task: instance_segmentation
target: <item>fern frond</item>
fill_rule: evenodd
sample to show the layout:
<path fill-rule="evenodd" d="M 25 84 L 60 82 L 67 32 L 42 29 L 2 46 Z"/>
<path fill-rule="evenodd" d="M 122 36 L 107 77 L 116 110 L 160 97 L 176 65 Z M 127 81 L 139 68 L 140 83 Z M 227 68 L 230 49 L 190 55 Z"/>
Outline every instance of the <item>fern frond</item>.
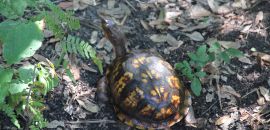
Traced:
<path fill-rule="evenodd" d="M 20 129 L 20 125 L 18 119 L 17 120 L 16 115 L 14 111 L 14 108 L 10 106 L 7 104 L 1 104 L 0 107 L 0 111 L 2 111 L 10 118 L 12 123 L 18 128 Z"/>
<path fill-rule="evenodd" d="M 74 53 L 74 54 L 82 56 L 84 58 L 89 59 L 91 58 L 96 65 L 97 65 L 100 72 L 103 73 L 102 62 L 97 56 L 96 58 L 96 52 L 95 50 L 89 43 L 82 40 L 80 38 L 69 35 L 61 41 L 62 51 L 65 51 L 67 53 Z"/>

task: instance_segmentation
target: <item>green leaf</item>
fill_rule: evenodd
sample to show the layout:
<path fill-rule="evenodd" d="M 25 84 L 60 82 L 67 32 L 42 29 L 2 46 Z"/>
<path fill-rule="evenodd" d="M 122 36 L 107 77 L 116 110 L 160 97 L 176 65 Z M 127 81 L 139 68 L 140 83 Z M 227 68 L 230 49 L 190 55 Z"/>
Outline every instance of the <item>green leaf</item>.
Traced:
<path fill-rule="evenodd" d="M 0 67 L 0 85 L 2 83 L 6 83 L 11 81 L 13 76 L 13 70 L 11 69 L 4 69 Z"/>
<path fill-rule="evenodd" d="M 14 94 L 22 92 L 28 88 L 28 84 L 20 83 L 11 83 L 9 87 L 9 92 L 12 94 Z"/>
<path fill-rule="evenodd" d="M 193 80 L 191 82 L 191 89 L 196 96 L 199 96 L 201 92 L 202 89 L 200 80 L 197 78 L 193 78 Z"/>
<path fill-rule="evenodd" d="M 206 73 L 202 71 L 198 71 L 200 72 L 196 72 L 195 74 L 198 78 L 202 78 L 206 76 Z"/>
<path fill-rule="evenodd" d="M 99 70 L 101 74 L 103 74 L 103 70 L 102 61 L 98 58 L 94 57 L 92 58 L 94 63 L 97 65 Z"/>
<path fill-rule="evenodd" d="M 8 64 L 13 64 L 18 62 L 23 59 L 34 55 L 35 51 L 41 47 L 42 43 L 43 36 L 42 32 L 39 27 L 39 26 L 32 22 L 27 23 L 27 24 L 19 22 L 13 22 L 7 23 L 3 22 L 5 23 L 0 23 L 0 37 L 3 43 L 4 43 L 3 48 L 3 55 Z"/>
<path fill-rule="evenodd" d="M 19 73 L 20 80 L 24 82 L 22 83 L 27 83 L 27 84 L 31 82 L 32 82 L 32 81 L 34 78 L 34 67 L 35 69 L 34 65 L 26 65 L 28 66 L 23 66 L 18 69 Z"/>
<path fill-rule="evenodd" d="M 234 48 L 228 48 L 226 51 L 228 55 L 230 55 L 232 57 L 242 57 L 243 55 L 243 53 L 241 51 Z"/>
<path fill-rule="evenodd" d="M 196 53 L 198 60 L 198 61 L 203 62 L 207 62 L 209 59 L 209 57 L 207 53 L 206 54 L 206 50 L 207 46 L 205 45 L 200 46 L 197 50 Z"/>
<path fill-rule="evenodd" d="M 1 14 L 9 19 L 13 19 L 18 18 L 18 17 L 23 15 L 26 7 L 27 7 L 27 2 L 24 0 L 4 0 L 0 2 L 0 14 Z"/>
<path fill-rule="evenodd" d="M 0 91 L 1 89 L 0 94 L 0 104 L 4 103 L 5 97 L 9 94 L 8 91 L 8 84 L 7 83 L 4 83 L 0 84 Z"/>
<path fill-rule="evenodd" d="M 222 52 L 220 53 L 220 57 L 223 61 L 224 60 L 225 63 L 229 63 L 230 62 L 230 58 L 228 54 L 226 52 Z"/>
<path fill-rule="evenodd" d="M 207 50 L 210 52 L 219 52 L 221 50 L 221 46 L 218 42 L 214 42 L 216 43 L 211 44 L 209 49 Z"/>

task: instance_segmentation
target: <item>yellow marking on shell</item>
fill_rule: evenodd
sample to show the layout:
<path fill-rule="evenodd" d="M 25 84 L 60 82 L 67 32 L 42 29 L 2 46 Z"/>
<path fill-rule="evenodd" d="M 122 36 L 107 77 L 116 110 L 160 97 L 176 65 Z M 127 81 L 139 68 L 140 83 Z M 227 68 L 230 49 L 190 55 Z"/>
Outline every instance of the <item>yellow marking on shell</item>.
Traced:
<path fill-rule="evenodd" d="M 117 99 L 120 95 L 124 87 L 126 86 L 127 82 L 131 80 L 132 78 L 133 80 L 133 73 L 129 72 L 125 72 L 123 76 L 115 83 L 113 90 L 113 92 L 116 96 Z"/>
<path fill-rule="evenodd" d="M 119 119 L 119 120 L 123 121 L 125 118 L 125 117 L 122 113 L 118 113 L 117 116 Z"/>
<path fill-rule="evenodd" d="M 126 120 L 125 123 L 130 126 L 134 126 L 133 122 L 131 121 L 133 120 Z"/>
<path fill-rule="evenodd" d="M 172 95 L 171 100 L 172 104 L 176 105 L 175 106 L 175 107 L 179 107 L 180 101 L 180 97 L 177 95 Z"/>
<path fill-rule="evenodd" d="M 148 81 L 147 79 L 142 79 L 142 82 L 146 84 Z"/>
<path fill-rule="evenodd" d="M 138 102 L 138 99 L 136 98 L 137 92 L 135 89 L 134 91 L 132 91 L 124 101 L 124 105 L 129 108 L 133 108 L 137 106 Z"/>
<path fill-rule="evenodd" d="M 150 71 L 146 71 L 147 76 L 151 79 L 153 79 L 153 77 Z"/>
<path fill-rule="evenodd" d="M 168 98 L 169 93 L 168 92 L 164 92 L 163 97 L 164 100 L 167 100 Z"/>
<path fill-rule="evenodd" d="M 135 88 L 137 89 L 135 89 L 137 93 L 142 97 L 139 98 L 144 98 L 144 94 L 143 90 L 142 90 L 137 87 Z"/>
<path fill-rule="evenodd" d="M 148 105 L 141 109 L 139 113 L 140 113 L 140 114 L 145 116 L 146 115 L 151 115 L 154 110 L 153 106 L 152 108 L 148 103 Z"/>
<path fill-rule="evenodd" d="M 143 78 L 147 78 L 147 74 L 143 73 L 141 73 L 141 77 Z"/>
<path fill-rule="evenodd" d="M 162 108 L 155 116 L 156 120 L 157 119 L 165 118 L 166 116 L 166 112 L 165 108 Z"/>
<path fill-rule="evenodd" d="M 167 80 L 171 88 L 181 89 L 180 88 L 180 83 L 179 79 L 175 76 L 169 76 L 168 75 Z"/>
<path fill-rule="evenodd" d="M 160 98 L 161 96 L 161 94 L 160 90 L 158 86 L 155 86 L 154 89 L 157 93 Z"/>
<path fill-rule="evenodd" d="M 152 96 L 156 96 L 157 94 L 155 90 L 151 90 L 150 92 Z"/>
<path fill-rule="evenodd" d="M 140 56 L 137 60 L 142 64 L 143 64 L 146 58 L 143 56 L 141 58 Z"/>
<path fill-rule="evenodd" d="M 140 125 L 136 125 L 136 128 L 139 129 L 144 129 L 144 127 Z"/>

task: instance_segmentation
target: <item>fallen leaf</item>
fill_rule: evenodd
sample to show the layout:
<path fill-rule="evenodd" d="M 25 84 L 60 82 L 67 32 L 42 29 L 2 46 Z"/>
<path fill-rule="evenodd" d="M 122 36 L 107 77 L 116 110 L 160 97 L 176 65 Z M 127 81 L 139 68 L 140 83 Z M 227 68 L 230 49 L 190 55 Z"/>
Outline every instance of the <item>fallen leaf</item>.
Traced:
<path fill-rule="evenodd" d="M 259 52 L 254 52 L 253 51 L 252 56 L 256 56 L 258 61 L 260 62 L 261 66 L 265 66 L 263 65 L 267 66 L 270 66 L 270 55 L 265 53 Z"/>
<path fill-rule="evenodd" d="M 217 125 L 228 124 L 228 125 L 233 122 L 233 118 L 232 118 L 228 115 L 224 115 L 226 116 L 223 116 L 216 120 L 215 125 Z"/>
<path fill-rule="evenodd" d="M 252 63 L 249 58 L 248 58 L 244 56 L 243 57 L 239 57 L 238 60 L 241 62 L 248 64 L 252 64 Z"/>
<path fill-rule="evenodd" d="M 262 11 L 259 11 L 257 15 L 256 14 L 255 25 L 258 25 L 263 19 L 263 15 L 264 15 Z"/>
<path fill-rule="evenodd" d="M 207 93 L 206 96 L 206 102 L 208 102 L 208 103 L 213 101 L 214 97 L 214 93 L 213 92 L 211 93 Z"/>
<path fill-rule="evenodd" d="M 144 20 L 140 20 L 141 25 L 143 26 L 145 30 L 149 30 L 150 29 L 148 25 Z"/>
<path fill-rule="evenodd" d="M 40 62 L 47 62 L 47 58 L 43 56 L 38 54 L 34 54 L 34 56 L 33 57 Z"/>
<path fill-rule="evenodd" d="M 78 10 L 82 10 L 86 8 L 91 5 L 92 6 L 96 6 L 97 4 L 96 0 L 73 0 L 73 7 L 75 11 Z"/>
<path fill-rule="evenodd" d="M 65 127 L 65 123 L 62 121 L 54 120 L 50 122 L 46 125 L 46 128 L 53 129 L 53 128 L 62 127 L 64 128 Z"/>
<path fill-rule="evenodd" d="M 169 47 L 170 50 L 174 50 L 180 47 L 184 42 L 180 40 L 179 41 L 174 38 L 173 36 L 168 33 L 166 39 L 167 43 L 173 47 Z"/>
<path fill-rule="evenodd" d="M 204 41 L 204 37 L 201 35 L 202 34 L 196 31 L 190 34 L 186 34 L 188 33 L 184 34 L 193 40 L 196 41 Z"/>
<path fill-rule="evenodd" d="M 181 30 L 184 32 L 191 32 L 195 30 L 204 29 L 206 28 L 211 24 L 207 23 L 201 23 L 201 24 L 195 26 L 187 27 L 183 27 L 185 28 Z"/>
<path fill-rule="evenodd" d="M 154 42 L 160 43 L 161 42 L 166 42 L 167 40 L 167 35 L 159 34 L 154 34 L 150 36 L 150 39 Z"/>
<path fill-rule="evenodd" d="M 90 101 L 86 99 L 76 99 L 76 100 L 79 104 L 81 106 L 88 111 L 93 113 L 97 113 L 100 109 L 97 104 L 95 104 Z"/>
<path fill-rule="evenodd" d="M 228 85 L 222 85 L 221 90 L 221 92 L 225 92 L 230 94 L 239 98 L 242 96 L 234 90 L 235 89 Z"/>
<path fill-rule="evenodd" d="M 108 10 L 109 9 L 115 8 L 114 7 L 116 3 L 116 1 L 114 0 L 108 0 L 107 3 Z"/>
<path fill-rule="evenodd" d="M 202 18 L 200 17 L 210 16 L 211 14 L 211 12 L 207 10 L 203 7 L 199 5 L 193 5 L 195 6 L 191 6 L 189 13 L 190 11 L 190 17 L 193 19 Z"/>
<path fill-rule="evenodd" d="M 98 35 L 98 31 L 92 31 L 91 34 L 90 42 L 91 44 L 95 44 L 97 41 Z"/>
<path fill-rule="evenodd" d="M 88 65 L 82 62 L 83 63 L 80 63 L 81 68 L 88 71 L 92 72 L 97 73 L 97 70 L 93 69 L 95 68 L 92 68 Z"/>
<path fill-rule="evenodd" d="M 73 77 L 75 81 L 79 79 L 80 79 L 80 67 L 77 66 L 73 64 L 74 65 L 69 65 L 69 68 L 68 68 L 73 76 Z M 72 78 L 67 75 L 64 75 L 63 78 L 65 80 L 68 82 L 69 82 L 73 81 L 69 78 Z"/>
<path fill-rule="evenodd" d="M 266 101 L 270 101 L 270 97 L 269 90 L 267 88 L 260 86 L 259 89 L 261 94 L 264 98 Z"/>
<path fill-rule="evenodd" d="M 100 49 L 103 48 L 104 48 L 106 41 L 107 43 L 107 38 L 105 37 L 103 37 L 98 43 L 96 46 L 96 48 Z"/>
<path fill-rule="evenodd" d="M 74 9 L 73 8 L 73 2 L 69 2 L 65 1 L 66 2 L 60 2 L 58 5 L 61 9 L 70 10 Z"/>

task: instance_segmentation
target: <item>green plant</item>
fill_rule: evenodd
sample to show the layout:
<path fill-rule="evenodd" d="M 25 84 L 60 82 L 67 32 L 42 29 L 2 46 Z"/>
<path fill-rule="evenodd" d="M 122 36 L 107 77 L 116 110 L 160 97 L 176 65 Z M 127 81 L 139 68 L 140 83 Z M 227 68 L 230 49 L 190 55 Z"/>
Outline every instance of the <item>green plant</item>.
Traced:
<path fill-rule="evenodd" d="M 42 62 L 32 65 L 14 65 L 25 59 L 34 55 L 37 50 L 42 46 L 44 25 L 50 30 L 59 38 L 63 37 L 66 31 L 65 28 L 71 30 L 80 28 L 79 20 L 72 16 L 73 12 L 65 12 L 48 0 L 4 0 L 0 2 L 0 15 L 5 17 L 5 21 L 0 23 L 0 45 L 3 49 L 2 53 L 3 57 L 7 64 L 3 63 L 0 67 L 0 111 L 6 114 L 17 128 L 21 128 L 18 118 L 20 116 L 28 122 L 26 127 L 32 129 L 40 129 L 44 128 L 47 122 L 43 117 L 42 110 L 44 107 L 43 103 L 44 101 L 43 97 L 59 83 L 58 79 L 54 66 L 48 59 L 46 63 Z M 35 14 L 29 15 L 26 9 L 30 9 Z"/>
<path fill-rule="evenodd" d="M 58 78 L 54 70 L 54 65 L 40 62 L 36 66 L 30 65 L 20 67 L 18 70 L 8 67 L 6 68 L 0 67 L 0 86 L 1 90 L 0 95 L 0 111 L 3 111 L 11 120 L 14 125 L 19 128 L 21 127 L 17 119 L 18 116 L 21 115 L 28 119 L 32 127 L 41 128 L 45 127 L 46 121 L 43 117 L 41 109 L 43 108 L 43 98 L 48 91 L 52 90 L 52 88 L 58 84 Z"/>
<path fill-rule="evenodd" d="M 218 42 L 214 42 L 216 43 L 211 44 L 209 49 L 206 45 L 204 45 L 200 46 L 194 53 L 188 53 L 189 61 L 185 60 L 182 62 L 176 63 L 175 66 L 176 69 L 181 71 L 182 74 L 188 78 L 191 82 L 191 89 L 196 96 L 199 96 L 202 88 L 201 84 L 200 79 L 206 76 L 208 74 L 202 70 L 208 63 L 213 62 L 215 63 L 217 68 L 219 68 L 222 63 L 229 63 L 231 58 L 237 57 L 241 57 L 243 55 L 241 51 L 237 50 L 238 49 L 231 48 L 225 49 L 227 48 L 222 48 L 220 44 Z"/>
<path fill-rule="evenodd" d="M 68 53 L 74 53 L 74 54 L 82 56 L 84 58 L 89 59 L 91 58 L 96 65 L 97 65 L 100 72 L 101 73 L 103 73 L 102 62 L 97 56 L 96 58 L 96 52 L 95 50 L 89 43 L 82 40 L 80 38 L 69 35 L 67 37 L 62 40 L 60 44 L 61 44 L 62 52 L 61 50 L 61 55 L 57 63 L 56 62 L 57 67 L 63 59 L 64 56 Z M 67 67 L 67 61 L 64 61 L 63 65 L 66 70 Z M 67 69 L 67 71 L 69 75 L 69 71 Z"/>

